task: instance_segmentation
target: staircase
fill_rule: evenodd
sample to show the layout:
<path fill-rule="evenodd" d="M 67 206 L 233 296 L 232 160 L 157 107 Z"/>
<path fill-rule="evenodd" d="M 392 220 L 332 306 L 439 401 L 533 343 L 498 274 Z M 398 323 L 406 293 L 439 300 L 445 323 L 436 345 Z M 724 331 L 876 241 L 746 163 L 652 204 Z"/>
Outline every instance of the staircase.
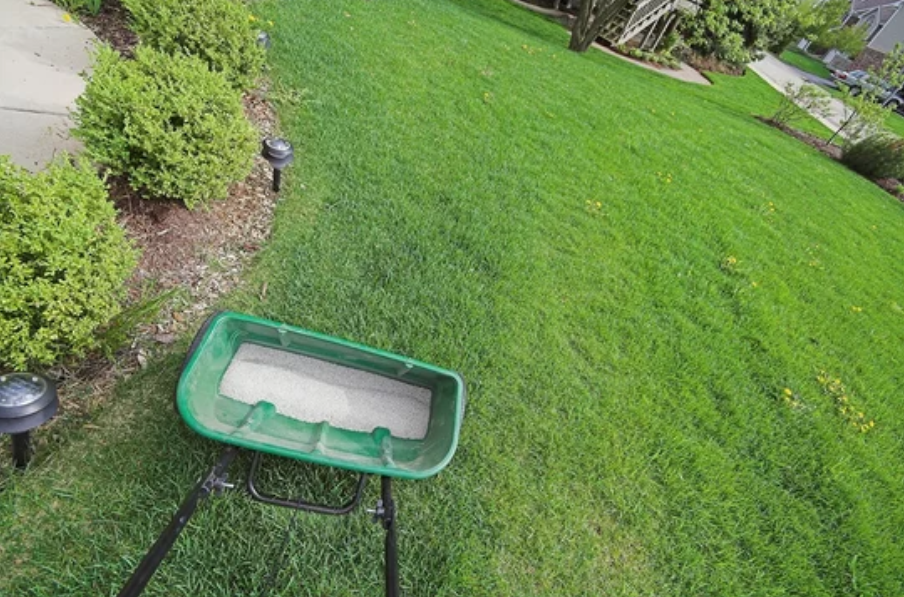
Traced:
<path fill-rule="evenodd" d="M 678 0 L 634 0 L 627 3 L 614 19 L 610 21 L 603 30 L 601 37 L 612 44 L 623 44 L 656 23 L 663 16 L 677 8 Z"/>

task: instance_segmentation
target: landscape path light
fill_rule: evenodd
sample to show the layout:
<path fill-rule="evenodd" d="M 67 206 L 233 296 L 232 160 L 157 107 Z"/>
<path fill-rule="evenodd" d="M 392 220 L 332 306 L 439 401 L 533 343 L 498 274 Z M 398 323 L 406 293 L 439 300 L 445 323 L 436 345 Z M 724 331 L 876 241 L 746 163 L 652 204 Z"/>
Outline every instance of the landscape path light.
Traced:
<path fill-rule="evenodd" d="M 29 373 L 10 373 L 0 376 L 0 434 L 11 434 L 13 458 L 17 468 L 25 468 L 29 462 L 33 453 L 30 432 L 52 418 L 57 413 L 59 402 L 55 385 L 53 381 L 41 376 Z"/>
<path fill-rule="evenodd" d="M 273 189 L 276 193 L 280 190 L 281 182 L 281 173 L 284 168 L 293 162 L 294 156 L 294 150 L 291 144 L 287 140 L 279 138 L 265 139 L 262 144 L 262 150 L 261 155 L 269 162 L 273 169 Z"/>

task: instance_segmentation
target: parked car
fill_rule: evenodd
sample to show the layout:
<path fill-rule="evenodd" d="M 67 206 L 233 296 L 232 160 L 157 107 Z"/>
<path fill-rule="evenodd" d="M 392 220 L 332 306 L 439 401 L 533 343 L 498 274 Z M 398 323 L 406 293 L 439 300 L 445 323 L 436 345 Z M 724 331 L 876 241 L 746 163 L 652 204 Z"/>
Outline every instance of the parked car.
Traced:
<path fill-rule="evenodd" d="M 868 75 L 867 71 L 860 70 L 856 70 L 848 72 L 841 70 L 831 70 L 831 76 L 833 81 L 836 85 L 841 84 L 845 85 L 849 87 L 863 77 Z"/>
<path fill-rule="evenodd" d="M 876 99 L 884 105 L 891 106 L 894 111 L 904 115 L 904 88 L 896 87 L 885 81 L 879 80 L 865 71 L 857 70 L 849 72 L 838 70 L 832 72 L 832 78 L 836 86 L 843 85 L 848 87 L 851 95 L 856 96 L 865 90 L 876 91 Z"/>

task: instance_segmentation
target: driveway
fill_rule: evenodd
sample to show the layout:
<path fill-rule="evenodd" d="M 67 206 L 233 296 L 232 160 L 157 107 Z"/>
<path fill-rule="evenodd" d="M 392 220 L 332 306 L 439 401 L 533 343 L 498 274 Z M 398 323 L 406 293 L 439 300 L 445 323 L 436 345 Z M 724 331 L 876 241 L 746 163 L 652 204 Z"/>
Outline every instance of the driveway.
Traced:
<path fill-rule="evenodd" d="M 783 92 L 786 85 L 791 83 L 798 87 L 803 84 L 808 83 L 820 85 L 830 85 L 829 81 L 805 72 L 783 62 L 771 54 L 766 54 L 761 60 L 748 64 L 749 68 L 778 91 Z M 846 107 L 839 99 L 831 97 L 829 107 L 830 114 L 826 117 L 812 115 L 823 124 L 833 130 L 837 130 L 844 120 Z"/>
<path fill-rule="evenodd" d="M 84 82 L 78 74 L 89 67 L 89 49 L 95 37 L 87 28 L 75 22 L 63 11 L 46 0 L 0 0 L 0 154 L 10 154 L 14 162 L 32 170 L 39 170 L 60 151 L 77 151 L 81 145 L 69 136 L 69 111 L 84 88 Z"/>

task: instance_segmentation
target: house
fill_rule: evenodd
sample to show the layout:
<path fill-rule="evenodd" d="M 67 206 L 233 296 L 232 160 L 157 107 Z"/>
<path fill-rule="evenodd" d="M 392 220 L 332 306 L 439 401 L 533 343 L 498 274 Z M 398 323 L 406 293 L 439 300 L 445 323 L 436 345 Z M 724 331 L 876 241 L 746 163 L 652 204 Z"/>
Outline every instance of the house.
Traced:
<path fill-rule="evenodd" d="M 904 0 L 852 0 L 850 10 L 843 22 L 843 26 L 866 25 L 867 34 L 866 38 L 867 46 L 853 61 L 849 67 L 853 69 L 865 69 L 879 66 L 887 53 L 892 51 L 898 43 L 904 43 Z M 829 64 L 835 64 L 838 54 L 832 50 L 823 60 Z"/>

